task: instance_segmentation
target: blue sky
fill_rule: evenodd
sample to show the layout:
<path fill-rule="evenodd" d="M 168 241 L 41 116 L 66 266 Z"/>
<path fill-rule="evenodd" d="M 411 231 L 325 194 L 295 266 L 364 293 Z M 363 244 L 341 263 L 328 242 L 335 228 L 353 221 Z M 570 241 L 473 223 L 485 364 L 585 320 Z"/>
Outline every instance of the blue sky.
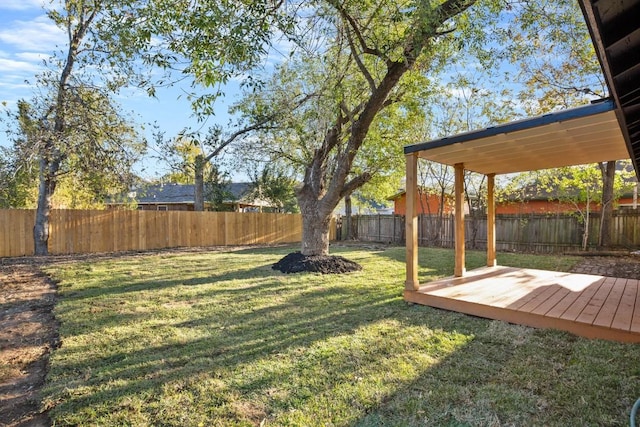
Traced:
<path fill-rule="evenodd" d="M 0 0 L 0 102 L 6 103 L 9 108 L 13 107 L 19 99 L 28 99 L 32 97 L 33 89 L 27 82 L 33 82 L 36 74 L 42 70 L 42 61 L 56 51 L 56 45 L 64 47 L 66 42 L 64 33 L 47 18 L 42 7 L 43 0 Z M 146 127 L 145 134 L 151 143 L 151 124 L 156 123 L 167 137 L 174 136 L 187 127 L 193 130 L 202 129 L 204 134 L 209 126 L 218 123 L 225 126 L 228 122 L 227 106 L 238 99 L 240 89 L 235 81 L 225 87 L 226 96 L 216 104 L 216 115 L 210 118 L 204 123 L 200 123 L 193 117 L 190 102 L 186 99 L 185 90 L 191 88 L 171 87 L 157 90 L 156 98 L 150 98 L 143 91 L 126 93 L 116 97 L 116 101 L 121 105 L 124 111 L 133 111 L 135 122 Z M 166 167 L 150 156 L 138 168 L 138 173 L 147 178 L 152 178 L 166 172 Z M 5 133 L 0 133 L 0 145 L 9 145 Z"/>

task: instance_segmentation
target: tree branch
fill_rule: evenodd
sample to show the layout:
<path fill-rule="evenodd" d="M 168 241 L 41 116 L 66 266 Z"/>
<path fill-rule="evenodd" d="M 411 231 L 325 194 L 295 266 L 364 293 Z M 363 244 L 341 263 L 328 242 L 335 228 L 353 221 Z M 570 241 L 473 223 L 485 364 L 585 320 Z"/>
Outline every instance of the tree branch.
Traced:
<path fill-rule="evenodd" d="M 364 64 L 359 56 L 352 39 L 350 32 L 346 30 L 348 43 L 353 53 L 353 58 L 361 72 L 367 81 L 369 85 L 370 89 L 372 93 L 376 91 L 376 85 L 374 80 L 369 71 Z"/>
<path fill-rule="evenodd" d="M 357 189 L 361 187 L 372 179 L 373 176 L 368 172 L 364 172 L 345 183 L 340 194 L 340 198 L 342 198 L 353 193 Z"/>
<path fill-rule="evenodd" d="M 275 112 L 260 120 L 256 123 L 250 126 L 241 129 L 235 132 L 223 141 L 221 143 L 215 150 L 204 158 L 204 162 L 209 162 L 221 152 L 226 147 L 239 137 L 256 130 L 265 128 L 266 125 L 275 119 L 280 115 L 280 110 Z M 301 106 L 314 96 L 314 94 L 308 94 L 300 100 L 293 106 L 292 110 L 295 110 Z"/>
<path fill-rule="evenodd" d="M 353 17 L 347 13 L 345 9 L 337 4 L 335 6 L 344 20 L 349 24 L 349 26 L 353 31 L 357 38 L 363 53 L 372 55 L 377 57 L 385 61 L 388 61 L 388 57 L 378 49 L 372 48 L 368 46 L 357 23 Z"/>

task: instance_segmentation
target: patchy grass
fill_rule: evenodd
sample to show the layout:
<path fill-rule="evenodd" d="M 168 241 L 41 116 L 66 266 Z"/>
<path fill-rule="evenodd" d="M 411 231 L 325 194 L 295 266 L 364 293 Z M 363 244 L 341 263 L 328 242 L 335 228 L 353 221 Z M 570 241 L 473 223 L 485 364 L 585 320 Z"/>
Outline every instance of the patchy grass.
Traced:
<path fill-rule="evenodd" d="M 283 274 L 269 268 L 292 248 L 270 248 L 221 253 L 162 254 L 53 266 L 48 270 L 60 283 L 56 316 L 61 322 L 62 347 L 52 355 L 45 400 L 55 425 L 251 426 L 260 424 L 277 426 L 570 425 L 623 425 L 640 390 L 640 353 L 637 346 L 582 339 L 566 333 L 537 330 L 404 303 L 401 296 L 404 279 L 404 248 L 369 251 L 352 248 L 337 248 L 333 251 L 363 265 L 363 271 L 345 275 Z M 453 254 L 450 250 L 422 249 L 420 277 L 421 282 L 453 274 Z M 500 264 L 566 270 L 577 260 L 573 258 L 499 254 Z M 483 265 L 484 253 L 468 252 L 467 268 Z"/>

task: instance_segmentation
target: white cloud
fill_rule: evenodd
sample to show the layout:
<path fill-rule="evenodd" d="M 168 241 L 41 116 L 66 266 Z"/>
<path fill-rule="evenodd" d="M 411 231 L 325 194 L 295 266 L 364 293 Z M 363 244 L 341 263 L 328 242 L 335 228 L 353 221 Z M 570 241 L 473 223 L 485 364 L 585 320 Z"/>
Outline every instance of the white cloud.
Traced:
<path fill-rule="evenodd" d="M 0 30 L 0 43 L 12 46 L 15 50 L 53 53 L 57 45 L 62 47 L 66 42 L 64 32 L 55 25 L 45 16 L 41 16 L 29 21 L 14 20 L 11 25 Z"/>
<path fill-rule="evenodd" d="M 41 9 L 44 4 L 44 0 L 3 0 L 0 3 L 0 10 L 4 9 L 5 10 L 20 10 L 20 11 L 32 9 Z"/>
<path fill-rule="evenodd" d="M 38 66 L 32 62 L 21 61 L 3 58 L 0 58 L 0 72 L 5 73 L 11 72 L 30 73 L 34 73 L 40 70 Z"/>
<path fill-rule="evenodd" d="M 46 53 L 30 52 L 19 52 L 14 55 L 14 56 L 19 59 L 24 61 L 41 63 L 44 60 L 49 58 L 50 54 Z"/>

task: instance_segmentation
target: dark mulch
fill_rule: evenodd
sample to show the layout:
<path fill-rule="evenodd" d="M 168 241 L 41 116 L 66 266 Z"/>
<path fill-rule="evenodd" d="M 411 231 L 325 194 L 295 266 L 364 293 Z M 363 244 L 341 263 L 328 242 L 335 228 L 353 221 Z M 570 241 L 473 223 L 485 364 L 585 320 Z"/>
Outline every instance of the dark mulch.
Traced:
<path fill-rule="evenodd" d="M 278 270 L 284 273 L 315 272 L 325 274 L 339 274 L 362 270 L 362 268 L 359 264 L 340 256 L 306 256 L 299 252 L 295 252 L 287 255 L 271 267 L 275 270 Z"/>

